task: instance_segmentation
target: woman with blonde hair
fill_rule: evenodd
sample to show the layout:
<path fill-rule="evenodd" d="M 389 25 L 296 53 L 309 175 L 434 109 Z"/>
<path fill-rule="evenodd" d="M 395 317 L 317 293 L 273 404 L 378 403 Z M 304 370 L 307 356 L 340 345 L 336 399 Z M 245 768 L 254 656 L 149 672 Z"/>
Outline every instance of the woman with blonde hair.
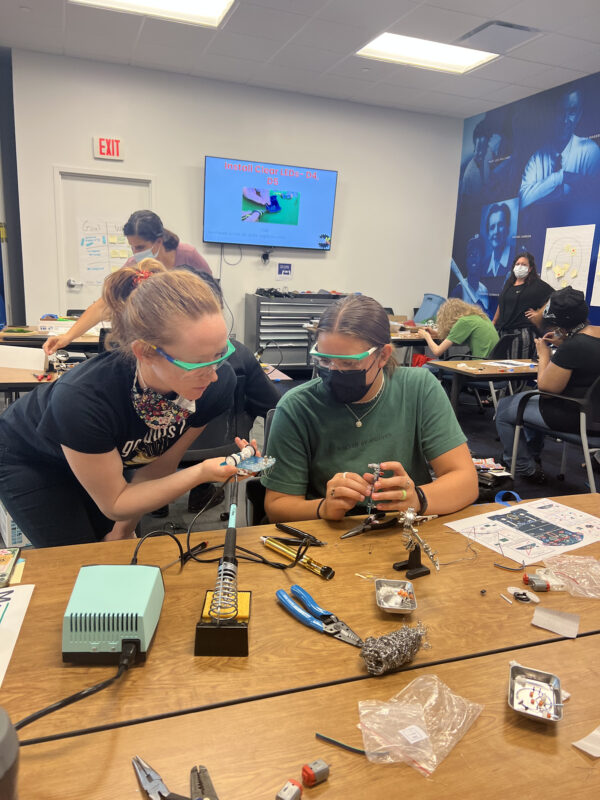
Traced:
<path fill-rule="evenodd" d="M 217 299 L 203 279 L 187 270 L 168 270 L 155 259 L 144 259 L 137 268 L 126 266 L 105 279 L 103 299 L 112 314 L 113 333 L 120 346 L 79 365 L 53 383 L 41 385 L 8 408 L 0 417 L 0 498 L 20 529 L 35 546 L 52 546 L 130 537 L 142 514 L 169 502 L 203 482 L 224 480 L 235 472 L 235 467 L 222 466 L 220 457 L 176 471 L 182 456 L 207 423 L 232 405 L 235 386 L 235 373 L 225 361 L 233 351 Z M 123 473 L 126 468 L 136 469 L 132 482 L 127 482 Z"/>
<path fill-rule="evenodd" d="M 269 434 L 267 452 L 278 460 L 262 481 L 266 488 L 265 509 L 271 521 L 315 519 L 341 520 L 347 513 L 364 513 L 371 492 L 376 510 L 395 511 L 413 507 L 420 513 L 444 514 L 458 510 L 477 499 L 477 478 L 465 439 L 444 390 L 427 369 L 394 368 L 388 316 L 377 300 L 361 295 L 352 295 L 330 305 L 320 317 L 313 356 L 319 377 L 287 392 L 278 403 Z M 374 485 L 369 466 L 373 462 L 381 465 L 382 475 Z M 430 467 L 436 477 L 432 482 Z"/>
<path fill-rule="evenodd" d="M 420 329 L 421 334 L 436 358 L 443 354 L 453 345 L 468 345 L 471 354 L 476 358 L 486 358 L 500 339 L 493 324 L 482 309 L 478 306 L 469 304 L 458 298 L 448 299 L 440 308 L 436 318 L 436 330 Z M 441 341 L 438 345 L 432 337 L 432 333 Z"/>

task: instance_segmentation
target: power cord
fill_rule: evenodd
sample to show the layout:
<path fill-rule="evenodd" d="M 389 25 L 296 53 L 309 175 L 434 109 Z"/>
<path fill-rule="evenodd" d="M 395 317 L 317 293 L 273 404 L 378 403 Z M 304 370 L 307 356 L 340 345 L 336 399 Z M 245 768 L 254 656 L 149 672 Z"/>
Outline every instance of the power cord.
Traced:
<path fill-rule="evenodd" d="M 191 542 L 192 528 L 196 520 L 209 506 L 214 496 L 230 482 L 236 476 L 234 475 L 221 484 L 215 486 L 213 493 L 202 508 L 195 515 L 189 523 L 186 533 L 186 546 L 184 550 L 178 538 L 171 532 L 164 530 L 152 531 L 140 539 L 136 547 L 130 564 L 138 564 L 137 555 L 141 546 L 146 539 L 162 536 L 169 536 L 176 541 L 180 551 L 178 558 L 161 567 L 161 572 L 179 562 L 182 568 L 187 563 L 192 560 L 199 563 L 216 563 L 221 559 L 220 555 L 213 558 L 198 558 L 199 551 L 205 555 L 217 551 L 222 551 L 224 544 L 219 544 L 208 547 L 207 542 L 203 541 L 192 547 Z M 269 560 L 259 553 L 247 549 L 239 545 L 236 546 L 236 554 L 239 559 L 255 563 L 261 563 L 276 569 L 286 570 L 296 566 L 307 552 L 312 543 L 308 537 L 298 545 L 296 555 L 293 561 L 284 563 Z M 294 540 L 289 540 L 290 547 L 292 542 Z M 281 537 L 282 541 L 287 541 Z"/>
<path fill-rule="evenodd" d="M 122 643 L 121 656 L 116 674 L 110 678 L 93 686 L 80 691 L 24 718 L 15 724 L 15 729 L 18 730 L 51 713 L 92 695 L 106 688 L 118 679 L 134 663 L 138 650 L 138 643 L 131 641 L 126 641 Z M 36 743 L 37 740 L 28 740 L 20 742 L 21 746 Z M 59 734 L 56 738 L 60 738 Z"/>

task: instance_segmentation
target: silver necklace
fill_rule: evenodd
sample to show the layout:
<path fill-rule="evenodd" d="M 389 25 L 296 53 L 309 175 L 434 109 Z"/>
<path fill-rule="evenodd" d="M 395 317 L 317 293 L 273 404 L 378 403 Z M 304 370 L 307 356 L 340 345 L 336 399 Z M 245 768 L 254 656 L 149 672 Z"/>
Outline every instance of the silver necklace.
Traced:
<path fill-rule="evenodd" d="M 355 419 L 355 427 L 359 428 L 363 426 L 362 420 L 375 408 L 382 396 L 385 383 L 385 376 L 383 373 L 382 378 L 382 384 L 380 388 L 375 396 L 372 400 L 369 408 L 363 415 L 359 417 L 348 404 L 344 404 L 345 406 Z"/>

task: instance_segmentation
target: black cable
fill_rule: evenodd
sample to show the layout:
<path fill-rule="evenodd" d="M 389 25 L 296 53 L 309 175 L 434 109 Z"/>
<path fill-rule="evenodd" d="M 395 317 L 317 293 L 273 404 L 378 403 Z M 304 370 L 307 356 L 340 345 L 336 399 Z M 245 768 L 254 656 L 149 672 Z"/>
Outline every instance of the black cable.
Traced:
<path fill-rule="evenodd" d="M 141 546 L 147 539 L 165 535 L 170 537 L 177 543 L 180 553 L 180 558 L 179 558 L 182 568 L 184 565 L 186 560 L 182 544 L 181 543 L 174 533 L 164 530 L 156 530 L 148 533 L 139 539 L 132 558 L 130 562 L 131 565 L 136 565 L 138 562 L 136 557 Z"/>
<path fill-rule="evenodd" d="M 122 644 L 121 656 L 116 674 L 110 678 L 86 689 L 80 691 L 24 718 L 15 724 L 15 729 L 18 730 L 51 713 L 92 695 L 108 687 L 119 678 L 131 665 L 135 660 L 137 652 L 137 644 L 133 642 L 126 642 Z"/>
<path fill-rule="evenodd" d="M 270 374 L 276 370 L 282 365 L 284 357 L 283 352 L 277 340 L 273 340 L 271 339 L 266 342 L 262 349 L 262 352 L 271 344 L 275 345 L 279 353 L 279 361 L 277 365 L 273 365 L 271 369 L 265 372 L 266 376 Z"/>

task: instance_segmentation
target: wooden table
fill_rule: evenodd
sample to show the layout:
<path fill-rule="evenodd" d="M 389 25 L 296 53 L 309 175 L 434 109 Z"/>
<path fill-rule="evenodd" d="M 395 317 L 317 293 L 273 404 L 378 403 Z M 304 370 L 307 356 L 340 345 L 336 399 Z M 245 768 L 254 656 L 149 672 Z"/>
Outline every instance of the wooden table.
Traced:
<path fill-rule="evenodd" d="M 451 393 L 450 399 L 452 406 L 456 411 L 462 384 L 468 381 L 486 381 L 500 380 L 510 382 L 520 382 L 532 377 L 537 377 L 537 365 L 530 367 L 530 360 L 520 360 L 524 366 L 520 367 L 498 367 L 489 365 L 490 359 L 475 359 L 466 361 L 442 360 L 431 360 L 429 364 L 452 376 Z M 497 364 L 502 360 L 496 359 Z"/>
<path fill-rule="evenodd" d="M 329 781 L 305 792 L 304 798 L 348 798 L 352 800 L 387 800 L 404 796 L 428 800 L 461 800 L 479 797 L 488 800 L 504 800 L 512 796 L 529 800 L 539 797 L 549 800 L 589 800 L 600 796 L 600 763 L 571 745 L 588 734 L 600 723 L 600 694 L 597 690 L 600 658 L 600 636 L 542 645 L 525 650 L 493 655 L 293 694 L 22 748 L 20 758 L 20 790 L 22 799 L 42 796 L 47 800 L 88 797 L 97 800 L 138 800 L 142 796 L 129 760 L 137 753 L 159 772 L 172 792 L 189 795 L 189 770 L 195 764 L 206 764 L 221 800 L 273 798 L 289 777 L 299 780 L 302 765 L 321 757 L 330 765 Z M 316 731 L 362 749 L 357 702 L 369 699 L 387 701 L 421 675 L 435 675 L 458 695 L 484 706 L 480 716 L 428 779 L 403 763 L 380 765 L 315 739 Z M 510 660 L 514 658 L 526 666 L 558 674 L 563 688 L 572 693 L 564 708 L 564 720 L 554 724 L 538 722 L 518 714 L 506 704 Z"/>
<path fill-rule="evenodd" d="M 376 607 L 373 581 L 356 574 L 400 578 L 390 565 L 404 555 L 400 534 L 391 530 L 340 541 L 339 534 L 352 526 L 352 520 L 330 525 L 320 520 L 298 525 L 329 541 L 328 546 L 311 551 L 314 558 L 336 569 L 335 578 L 328 582 L 298 566 L 284 572 L 240 561 L 238 588 L 253 590 L 248 658 L 200 658 L 193 655 L 194 633 L 206 589 L 214 588 L 216 564 L 188 564 L 181 573 L 177 565 L 164 571 L 166 598 L 157 632 L 146 661 L 110 689 L 42 719 L 25 729 L 26 738 L 97 725 L 226 703 L 272 692 L 287 692 L 303 687 L 366 676 L 366 670 L 358 649 L 315 632 L 296 621 L 276 602 L 275 591 L 299 582 L 325 608 L 340 616 L 362 639 L 394 631 L 404 622 L 422 621 L 428 628 L 429 649 L 422 649 L 416 656 L 416 664 L 434 663 L 555 639 L 553 633 L 531 626 L 532 607 L 518 604 L 509 607 L 498 595 L 521 576 L 493 567 L 497 554 L 475 543 L 476 558 L 465 538 L 445 527 L 440 519 L 422 526 L 422 535 L 439 553 L 442 569 L 415 581 L 418 610 L 408 618 L 387 614 Z M 129 562 L 135 545 L 130 541 L 28 551 L 23 582 L 37 584 L 2 689 L 2 703 L 15 721 L 55 701 L 112 675 L 114 668 L 64 665 L 61 659 L 61 619 L 81 564 Z M 600 603 L 560 593 L 549 593 L 542 598 L 545 606 L 581 614 L 580 632 L 600 631 Z M 176 556 L 175 544 L 167 538 L 148 540 L 140 551 L 140 563 L 165 564 Z M 259 542 L 259 537 L 273 531 L 269 526 L 239 530 L 238 543 L 274 558 Z M 599 496 L 588 494 L 557 499 L 569 506 L 599 513 Z M 445 517 L 444 522 L 499 507 L 492 504 Z M 224 531 L 194 534 L 195 543 L 205 535 L 211 544 L 223 541 Z M 576 551 L 600 557 L 600 544 Z"/>
<path fill-rule="evenodd" d="M 29 391 L 42 383 L 34 377 L 34 372 L 30 369 L 24 369 L 8 367 L 0 367 L 0 391 L 10 392 Z M 56 373 L 50 373 L 51 379 L 56 381 Z"/>
<path fill-rule="evenodd" d="M 0 345 L 7 344 L 18 346 L 33 347 L 41 347 L 49 336 L 55 334 L 50 334 L 46 332 L 40 332 L 36 327 L 31 327 L 28 332 L 14 333 L 8 332 L 4 330 L 0 331 Z M 87 334 L 73 340 L 68 347 L 69 351 L 78 352 L 91 352 L 96 353 L 98 350 L 99 336 L 96 334 Z"/>

